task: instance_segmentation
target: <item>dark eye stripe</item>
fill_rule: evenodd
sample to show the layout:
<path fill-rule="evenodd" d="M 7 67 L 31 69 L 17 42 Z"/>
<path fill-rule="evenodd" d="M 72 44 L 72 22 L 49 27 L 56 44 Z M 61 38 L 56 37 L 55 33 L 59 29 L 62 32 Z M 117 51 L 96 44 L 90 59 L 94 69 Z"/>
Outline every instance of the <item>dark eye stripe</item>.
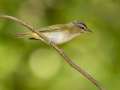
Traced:
<path fill-rule="evenodd" d="M 79 23 L 77 24 L 76 24 L 79 28 L 84 29 L 88 28 L 86 26 L 86 25 Z"/>
<path fill-rule="evenodd" d="M 77 21 L 77 20 L 73 22 L 76 26 L 82 29 L 86 29 L 87 27 L 85 23 L 80 21 Z"/>
<path fill-rule="evenodd" d="M 87 26 L 83 23 L 81 22 L 77 23 L 82 27 L 80 28 L 85 28 L 83 27 L 87 28 Z"/>

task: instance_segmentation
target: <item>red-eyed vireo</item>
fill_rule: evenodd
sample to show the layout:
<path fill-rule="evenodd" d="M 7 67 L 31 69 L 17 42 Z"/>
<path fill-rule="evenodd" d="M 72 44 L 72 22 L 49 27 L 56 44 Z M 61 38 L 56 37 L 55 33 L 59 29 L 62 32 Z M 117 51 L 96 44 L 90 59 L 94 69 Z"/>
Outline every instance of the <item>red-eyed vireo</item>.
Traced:
<path fill-rule="evenodd" d="M 87 26 L 82 22 L 75 20 L 77 21 L 69 22 L 71 23 L 62 24 L 58 24 L 45 27 L 39 29 L 39 33 L 40 32 L 46 36 L 49 40 L 54 42 L 56 44 L 61 44 L 65 43 L 69 41 L 77 36 L 81 35 L 83 33 L 87 32 L 91 32 L 91 30 L 89 30 Z M 27 36 L 28 38 L 37 40 L 41 39 L 36 33 L 30 32 L 25 32 L 27 33 L 22 33 L 18 34 L 18 36 L 23 37 Z"/>

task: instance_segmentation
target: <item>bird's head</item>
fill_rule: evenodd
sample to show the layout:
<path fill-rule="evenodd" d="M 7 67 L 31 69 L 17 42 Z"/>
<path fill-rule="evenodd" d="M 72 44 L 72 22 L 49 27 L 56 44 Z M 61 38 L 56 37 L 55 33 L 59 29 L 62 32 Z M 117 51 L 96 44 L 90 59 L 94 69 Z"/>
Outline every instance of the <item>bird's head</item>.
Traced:
<path fill-rule="evenodd" d="M 76 20 L 77 21 L 73 21 L 73 23 L 78 29 L 79 30 L 81 31 L 79 32 L 92 32 L 87 26 L 86 24 L 80 21 Z"/>

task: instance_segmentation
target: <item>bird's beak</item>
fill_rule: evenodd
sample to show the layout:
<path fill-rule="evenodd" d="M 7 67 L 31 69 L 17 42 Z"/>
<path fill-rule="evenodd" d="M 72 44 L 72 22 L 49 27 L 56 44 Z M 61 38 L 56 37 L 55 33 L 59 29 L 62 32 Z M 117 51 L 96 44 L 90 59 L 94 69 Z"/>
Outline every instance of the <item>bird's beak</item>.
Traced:
<path fill-rule="evenodd" d="M 88 32 L 92 32 L 92 30 L 88 29 L 85 30 Z"/>

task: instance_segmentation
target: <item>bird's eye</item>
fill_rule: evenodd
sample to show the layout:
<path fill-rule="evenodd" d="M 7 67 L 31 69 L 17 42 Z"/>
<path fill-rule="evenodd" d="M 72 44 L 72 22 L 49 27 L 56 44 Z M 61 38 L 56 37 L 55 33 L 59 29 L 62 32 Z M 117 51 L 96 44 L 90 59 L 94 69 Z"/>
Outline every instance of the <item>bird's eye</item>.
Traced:
<path fill-rule="evenodd" d="M 82 29 L 85 29 L 85 27 L 83 26 L 79 27 Z"/>
<path fill-rule="evenodd" d="M 78 26 L 78 27 L 82 29 L 86 29 L 87 28 L 83 23 L 79 23 Z"/>
<path fill-rule="evenodd" d="M 81 29 L 85 30 L 87 28 L 86 24 L 82 23 L 84 22 L 79 21 L 75 21 L 74 24 L 76 25 Z"/>

